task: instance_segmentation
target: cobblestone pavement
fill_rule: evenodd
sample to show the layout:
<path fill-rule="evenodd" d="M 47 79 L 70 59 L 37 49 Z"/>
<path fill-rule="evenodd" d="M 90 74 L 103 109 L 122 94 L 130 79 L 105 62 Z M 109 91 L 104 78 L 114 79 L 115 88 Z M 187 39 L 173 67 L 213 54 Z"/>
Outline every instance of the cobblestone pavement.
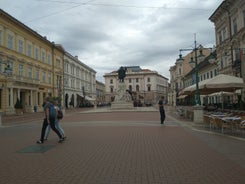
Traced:
<path fill-rule="evenodd" d="M 64 143 L 57 143 L 58 137 L 52 132 L 47 142 L 42 145 L 35 144 L 40 135 L 43 113 L 27 114 L 18 117 L 14 116 L 3 117 L 3 125 L 0 129 L 0 143 L 1 147 L 0 156 L 0 184 L 164 184 L 245 184 L 245 139 L 239 138 L 208 131 L 201 126 L 196 126 L 194 123 L 176 116 L 173 109 L 166 107 L 167 118 L 164 126 L 159 123 L 159 112 L 152 108 L 143 109 L 136 111 L 110 112 L 104 109 L 83 110 L 79 109 L 66 111 L 65 116 L 61 123 L 68 137 Z"/>

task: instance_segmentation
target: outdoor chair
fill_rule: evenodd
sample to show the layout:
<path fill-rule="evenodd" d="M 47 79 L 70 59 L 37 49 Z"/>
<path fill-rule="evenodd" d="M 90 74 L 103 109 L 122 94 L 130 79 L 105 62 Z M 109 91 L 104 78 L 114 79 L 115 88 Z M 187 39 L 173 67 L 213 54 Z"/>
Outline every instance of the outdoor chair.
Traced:
<path fill-rule="evenodd" d="M 231 122 L 229 121 L 224 121 L 223 119 L 219 118 L 215 118 L 215 122 L 218 129 L 220 129 L 222 134 L 224 133 L 224 129 L 230 129 L 231 131 Z"/>

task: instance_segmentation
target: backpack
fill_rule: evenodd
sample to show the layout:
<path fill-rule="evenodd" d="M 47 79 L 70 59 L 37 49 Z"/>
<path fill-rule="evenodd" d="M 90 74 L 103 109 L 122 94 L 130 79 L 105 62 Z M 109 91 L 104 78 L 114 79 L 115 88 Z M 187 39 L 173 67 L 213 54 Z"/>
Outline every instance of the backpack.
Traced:
<path fill-rule="evenodd" d="M 56 109 L 54 105 L 50 103 L 48 106 L 49 110 L 49 119 L 56 119 Z"/>
<path fill-rule="evenodd" d="M 57 115 L 57 119 L 62 119 L 63 117 L 63 113 L 61 109 L 60 109 L 56 112 L 58 112 Z"/>

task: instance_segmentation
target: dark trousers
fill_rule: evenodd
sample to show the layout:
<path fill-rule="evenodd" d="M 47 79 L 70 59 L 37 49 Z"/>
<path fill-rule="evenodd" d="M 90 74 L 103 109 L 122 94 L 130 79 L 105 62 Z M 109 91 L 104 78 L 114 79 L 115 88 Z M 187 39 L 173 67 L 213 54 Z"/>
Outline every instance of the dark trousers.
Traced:
<path fill-rule="evenodd" d="M 39 140 L 44 141 L 45 132 L 48 125 L 48 122 L 46 117 L 43 122 L 41 134 L 41 139 Z M 56 129 L 55 124 L 55 119 L 50 119 L 50 125 L 52 130 L 57 134 L 60 139 L 62 138 L 62 136 L 58 130 Z"/>
<path fill-rule="evenodd" d="M 165 111 L 162 109 L 160 109 L 160 116 L 161 124 L 163 124 L 165 120 Z"/>

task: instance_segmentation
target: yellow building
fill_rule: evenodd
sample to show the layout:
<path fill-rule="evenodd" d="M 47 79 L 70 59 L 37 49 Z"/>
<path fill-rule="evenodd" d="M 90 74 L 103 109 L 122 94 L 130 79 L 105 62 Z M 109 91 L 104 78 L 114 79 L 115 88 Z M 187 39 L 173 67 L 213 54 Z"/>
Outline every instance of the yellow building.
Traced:
<path fill-rule="evenodd" d="M 34 106 L 37 106 L 37 111 L 42 111 L 43 98 L 49 95 L 63 98 L 63 62 L 64 50 L 61 46 L 51 42 L 16 19 L 2 10 L 0 8 L 0 98 L 0 110 L 7 114 L 12 114 L 16 113 L 15 105 L 18 98 L 19 99 L 23 108 L 23 112 L 34 112 Z"/>

